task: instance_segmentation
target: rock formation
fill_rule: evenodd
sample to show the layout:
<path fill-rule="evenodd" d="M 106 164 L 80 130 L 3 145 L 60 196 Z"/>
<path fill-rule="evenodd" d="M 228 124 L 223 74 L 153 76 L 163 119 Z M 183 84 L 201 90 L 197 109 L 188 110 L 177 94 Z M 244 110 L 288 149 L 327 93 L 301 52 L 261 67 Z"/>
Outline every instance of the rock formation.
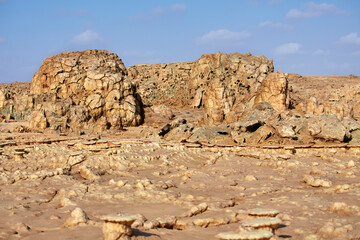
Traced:
<path fill-rule="evenodd" d="M 267 102 L 271 104 L 274 109 L 280 112 L 286 110 L 289 105 L 288 85 L 288 81 L 286 76 L 283 72 L 279 71 L 274 73 L 269 74 L 262 84 L 257 93 L 255 98 L 254 103 Z"/>
<path fill-rule="evenodd" d="M 205 108 L 207 112 L 205 120 L 207 124 L 215 125 L 224 121 L 231 122 L 235 121 L 237 117 L 244 109 L 243 104 L 249 101 L 251 96 L 256 93 L 261 84 L 268 74 L 274 70 L 272 61 L 263 56 L 253 56 L 250 54 L 243 55 L 238 53 L 228 54 L 218 52 L 214 54 L 204 54 L 201 58 L 194 62 L 147 65 L 136 65 L 129 68 L 129 74 L 139 86 L 141 93 L 144 93 L 145 104 L 156 104 L 161 103 L 184 107 Z"/>
<path fill-rule="evenodd" d="M 30 122 L 30 126 L 36 128 L 42 128 L 49 127 L 56 130 L 64 131 L 70 129 L 75 132 L 84 131 L 96 132 L 108 129 L 119 129 L 123 126 L 135 126 L 141 124 L 144 118 L 142 104 L 140 96 L 136 92 L 136 86 L 127 78 L 127 71 L 121 60 L 116 54 L 103 50 L 89 50 L 80 52 L 70 52 L 58 54 L 45 59 L 38 72 L 34 75 L 31 86 L 31 92 L 34 96 L 35 105 Z"/>
<path fill-rule="evenodd" d="M 17 121 L 28 120 L 32 110 L 33 106 L 33 100 L 31 96 L 29 96 L 29 83 L 24 83 L 16 82 L 14 83 L 9 83 L 1 84 L 0 95 L 0 113 L 5 116 L 7 120 L 15 120 Z"/>

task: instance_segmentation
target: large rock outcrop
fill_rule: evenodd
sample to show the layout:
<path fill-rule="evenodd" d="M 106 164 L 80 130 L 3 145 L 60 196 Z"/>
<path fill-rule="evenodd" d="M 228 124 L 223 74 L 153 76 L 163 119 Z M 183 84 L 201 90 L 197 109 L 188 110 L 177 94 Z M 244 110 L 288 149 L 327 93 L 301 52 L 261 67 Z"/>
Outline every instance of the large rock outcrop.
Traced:
<path fill-rule="evenodd" d="M 204 54 L 201 58 L 194 62 L 162 64 L 148 65 L 136 65 L 129 68 L 129 76 L 138 84 L 143 97 L 146 104 L 152 105 L 161 103 L 170 105 L 173 107 L 188 107 L 199 108 L 204 107 L 207 112 L 205 119 L 207 124 L 216 125 L 224 121 L 231 122 L 235 121 L 240 114 L 244 111 L 244 103 L 247 103 L 255 94 L 268 74 L 272 73 L 274 70 L 272 61 L 263 56 L 253 56 L 250 54 L 244 54 L 237 53 L 227 54 L 218 52 L 214 54 Z"/>
<path fill-rule="evenodd" d="M 30 122 L 30 127 L 49 127 L 55 130 L 65 130 L 70 129 L 75 132 L 84 131 L 96 132 L 108 129 L 119 129 L 125 126 L 135 126 L 141 124 L 144 120 L 142 103 L 140 97 L 136 91 L 136 86 L 127 78 L 127 71 L 121 60 L 116 54 L 103 50 L 87 50 L 80 52 L 71 52 L 61 53 L 50 57 L 44 60 L 38 72 L 36 72 L 33 78 L 30 91 L 34 96 L 35 107 Z"/>

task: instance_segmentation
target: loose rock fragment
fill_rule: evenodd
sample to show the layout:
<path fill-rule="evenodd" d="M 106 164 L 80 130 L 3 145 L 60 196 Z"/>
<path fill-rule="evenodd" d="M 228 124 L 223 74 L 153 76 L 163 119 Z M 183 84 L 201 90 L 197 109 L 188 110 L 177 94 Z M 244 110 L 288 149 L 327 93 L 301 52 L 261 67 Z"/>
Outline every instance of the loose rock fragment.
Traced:
<path fill-rule="evenodd" d="M 272 209 L 255 208 L 253 209 L 248 210 L 248 215 L 259 218 L 257 217 L 276 217 L 279 213 L 279 211 Z"/>
<path fill-rule="evenodd" d="M 272 218 L 258 218 L 245 220 L 241 222 L 241 226 L 248 227 L 250 227 L 257 230 L 263 230 L 270 231 L 274 233 L 275 231 L 282 222 L 280 219 L 271 217 Z"/>
<path fill-rule="evenodd" d="M 245 178 L 246 181 L 256 181 L 257 179 L 255 176 L 251 175 L 247 175 Z"/>
<path fill-rule="evenodd" d="M 138 217 L 136 215 L 132 215 L 125 213 L 120 213 L 118 214 L 111 214 L 104 216 L 101 217 L 102 220 L 104 220 L 103 231 L 104 236 L 104 240 L 111 240 L 128 239 L 132 236 L 132 232 L 131 225 L 136 221 Z"/>
<path fill-rule="evenodd" d="M 72 227 L 76 226 L 80 224 L 87 223 L 88 219 L 88 218 L 85 212 L 80 208 L 77 208 L 71 212 L 71 216 L 67 219 L 64 225 L 66 227 Z"/>
<path fill-rule="evenodd" d="M 14 154 L 14 159 L 15 161 L 19 161 L 23 160 L 25 152 L 23 151 L 15 151 Z"/>
<path fill-rule="evenodd" d="M 309 175 L 305 175 L 303 180 L 307 185 L 315 187 L 330 187 L 332 186 L 332 182 L 328 180 L 320 179 L 315 179 L 313 176 Z"/>
<path fill-rule="evenodd" d="M 97 175 L 92 172 L 88 167 L 84 166 L 83 165 L 80 169 L 80 173 L 81 177 L 83 177 L 85 179 L 89 180 L 94 181 L 100 178 L 101 177 Z"/>
<path fill-rule="evenodd" d="M 329 207 L 329 211 L 333 212 L 338 213 L 348 214 L 355 215 L 359 213 L 360 213 L 360 208 L 357 206 L 350 206 L 343 202 L 335 202 Z"/>

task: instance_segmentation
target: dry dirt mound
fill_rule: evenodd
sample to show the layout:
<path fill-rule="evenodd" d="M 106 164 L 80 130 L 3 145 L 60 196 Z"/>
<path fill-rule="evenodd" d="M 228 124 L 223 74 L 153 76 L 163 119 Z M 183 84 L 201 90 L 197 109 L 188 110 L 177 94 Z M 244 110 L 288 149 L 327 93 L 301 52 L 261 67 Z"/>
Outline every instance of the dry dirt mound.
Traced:
<path fill-rule="evenodd" d="M 70 52 L 58 54 L 45 59 L 38 72 L 34 75 L 31 87 L 31 92 L 34 96 L 35 101 L 35 105 L 30 122 L 30 126 L 36 128 L 50 128 L 63 131 L 70 129 L 75 132 L 80 131 L 102 131 L 108 129 L 119 129 L 123 126 L 135 126 L 143 123 L 143 112 L 141 98 L 136 92 L 136 87 L 127 77 L 127 71 L 121 60 L 116 54 L 103 50 L 89 50 L 81 52 Z"/>

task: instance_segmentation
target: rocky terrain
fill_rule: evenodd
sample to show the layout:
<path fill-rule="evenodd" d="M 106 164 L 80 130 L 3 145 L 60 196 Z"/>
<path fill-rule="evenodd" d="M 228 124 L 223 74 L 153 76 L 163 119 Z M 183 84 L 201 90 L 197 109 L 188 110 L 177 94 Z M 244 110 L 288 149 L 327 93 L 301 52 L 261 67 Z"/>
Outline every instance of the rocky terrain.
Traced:
<path fill-rule="evenodd" d="M 272 61 L 263 56 L 217 53 L 204 55 L 194 62 L 134 66 L 126 69 L 117 55 L 104 50 L 88 50 L 81 52 L 63 53 L 46 58 L 30 83 L 0 84 L 0 106 L 2 121 L 0 125 L 0 239 L 225 239 L 298 239 L 311 240 L 334 239 L 360 239 L 360 187 L 359 183 L 360 123 L 360 85 L 358 76 L 335 76 L 313 77 L 275 72 Z"/>

